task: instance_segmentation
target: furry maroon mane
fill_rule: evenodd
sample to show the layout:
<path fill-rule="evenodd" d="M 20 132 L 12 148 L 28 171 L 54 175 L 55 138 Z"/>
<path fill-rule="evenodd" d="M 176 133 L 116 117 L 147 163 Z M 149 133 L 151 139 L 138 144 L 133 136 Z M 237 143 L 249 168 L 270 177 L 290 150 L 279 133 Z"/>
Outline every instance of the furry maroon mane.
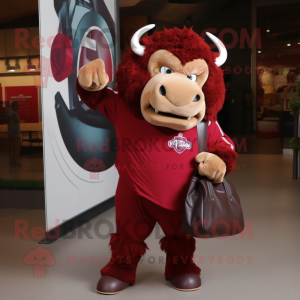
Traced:
<path fill-rule="evenodd" d="M 223 78 L 223 71 L 215 65 L 215 60 L 218 56 L 218 52 L 212 52 L 208 44 L 196 33 L 191 29 L 185 28 L 181 29 L 177 28 L 167 29 L 159 32 L 155 32 L 151 35 L 140 40 L 140 44 L 146 47 L 144 55 L 140 57 L 134 53 L 131 49 L 127 52 L 118 67 L 116 74 L 116 80 L 120 97 L 125 101 L 133 114 L 142 119 L 140 107 L 140 99 L 143 88 L 151 77 L 147 70 L 147 66 L 150 56 L 158 50 L 163 49 L 171 52 L 180 59 L 183 65 L 195 59 L 204 59 L 208 65 L 209 71 L 209 76 L 203 88 L 206 104 L 206 112 L 205 119 L 211 120 L 215 120 L 218 112 L 222 107 L 225 95 L 225 88 Z"/>

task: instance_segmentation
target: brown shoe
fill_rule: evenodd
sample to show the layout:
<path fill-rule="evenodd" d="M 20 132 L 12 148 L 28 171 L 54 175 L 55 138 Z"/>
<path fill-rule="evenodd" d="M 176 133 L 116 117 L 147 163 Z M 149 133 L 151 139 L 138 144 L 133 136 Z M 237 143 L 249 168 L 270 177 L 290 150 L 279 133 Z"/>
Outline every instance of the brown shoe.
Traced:
<path fill-rule="evenodd" d="M 97 292 L 103 294 L 116 294 L 121 292 L 129 286 L 129 283 L 125 282 L 122 281 L 114 277 L 107 275 L 103 275 L 99 280 L 97 286 Z"/>
<path fill-rule="evenodd" d="M 201 282 L 200 275 L 196 274 L 188 273 L 180 275 L 174 277 L 169 280 L 175 289 L 183 291 L 193 291 L 198 289 L 201 288 Z"/>

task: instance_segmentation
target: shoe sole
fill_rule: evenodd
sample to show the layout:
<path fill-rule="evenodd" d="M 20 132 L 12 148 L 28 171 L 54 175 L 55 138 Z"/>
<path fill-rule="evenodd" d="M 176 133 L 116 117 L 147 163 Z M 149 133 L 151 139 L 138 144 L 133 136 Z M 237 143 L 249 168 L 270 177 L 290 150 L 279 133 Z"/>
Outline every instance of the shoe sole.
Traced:
<path fill-rule="evenodd" d="M 102 294 L 106 294 L 111 295 L 120 293 L 126 289 L 123 289 L 123 290 L 116 292 L 111 293 L 107 292 L 102 292 L 97 290 L 96 289 L 97 293 Z M 201 288 L 201 286 L 194 289 L 181 289 L 177 288 L 174 286 L 172 286 L 176 289 L 182 291 L 193 291 L 197 290 Z"/>
<path fill-rule="evenodd" d="M 96 293 L 103 294 L 111 295 L 120 293 L 126 289 L 123 289 L 123 290 L 116 292 L 104 292 L 96 290 L 98 292 Z"/>
<path fill-rule="evenodd" d="M 176 289 L 182 291 L 193 291 L 197 290 L 201 288 L 201 286 L 193 289 L 181 289 L 174 286 L 172 286 Z"/>

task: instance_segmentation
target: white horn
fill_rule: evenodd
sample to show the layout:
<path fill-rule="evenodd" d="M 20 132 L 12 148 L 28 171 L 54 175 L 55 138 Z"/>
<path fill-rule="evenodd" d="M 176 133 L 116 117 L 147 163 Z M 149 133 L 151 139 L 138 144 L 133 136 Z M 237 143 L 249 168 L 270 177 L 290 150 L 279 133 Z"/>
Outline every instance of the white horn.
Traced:
<path fill-rule="evenodd" d="M 219 56 L 217 57 L 215 62 L 218 67 L 221 67 L 219 66 L 223 65 L 227 58 L 227 51 L 222 41 L 212 34 L 208 32 L 206 32 L 206 34 L 214 43 L 217 47 L 219 51 Z"/>
<path fill-rule="evenodd" d="M 134 53 L 140 56 L 143 56 L 145 48 L 145 46 L 140 45 L 139 41 L 142 35 L 146 32 L 150 30 L 155 27 L 155 24 L 151 24 L 144 27 L 143 27 L 137 31 L 135 33 L 132 37 L 131 42 L 131 47 Z"/>

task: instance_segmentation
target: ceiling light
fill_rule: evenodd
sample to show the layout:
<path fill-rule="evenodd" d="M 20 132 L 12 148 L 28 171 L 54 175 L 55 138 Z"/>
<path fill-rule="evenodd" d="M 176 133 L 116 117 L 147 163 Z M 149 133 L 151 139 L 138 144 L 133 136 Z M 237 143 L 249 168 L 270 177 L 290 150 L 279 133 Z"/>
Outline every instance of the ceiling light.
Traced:
<path fill-rule="evenodd" d="M 266 32 L 270 33 L 268 32 L 270 32 L 270 23 L 269 21 L 267 25 Z"/>
<path fill-rule="evenodd" d="M 36 71 L 36 66 L 32 64 L 31 60 L 29 58 L 27 61 L 27 70 L 32 71 Z"/>
<path fill-rule="evenodd" d="M 36 66 L 32 64 L 29 54 L 29 48 L 28 46 L 28 50 L 27 63 L 27 70 L 30 71 L 36 71 Z M 29 31 L 29 26 L 28 28 L 28 33 Z"/>
<path fill-rule="evenodd" d="M 289 40 L 288 39 L 287 46 L 291 46 L 291 41 Z"/>
<path fill-rule="evenodd" d="M 8 66 L 7 69 L 8 72 L 15 72 L 15 67 L 13 66 Z"/>
<path fill-rule="evenodd" d="M 258 49 L 258 53 L 261 53 L 260 49 L 259 51 Z"/>
<path fill-rule="evenodd" d="M 10 66 L 9 61 L 9 59 L 7 59 L 6 44 L 6 28 L 5 30 L 5 64 L 8 72 L 15 72 L 15 68 L 14 66 Z"/>
<path fill-rule="evenodd" d="M 17 58 L 15 61 L 15 69 L 20 69 L 19 61 Z"/>
<path fill-rule="evenodd" d="M 6 59 L 5 64 L 7 67 L 7 71 L 10 72 L 15 72 L 15 67 L 14 66 L 10 66 L 9 61 L 10 60 Z"/>
<path fill-rule="evenodd" d="M 31 64 L 28 65 L 28 70 L 33 71 L 37 70 L 36 69 L 36 66 Z"/>

